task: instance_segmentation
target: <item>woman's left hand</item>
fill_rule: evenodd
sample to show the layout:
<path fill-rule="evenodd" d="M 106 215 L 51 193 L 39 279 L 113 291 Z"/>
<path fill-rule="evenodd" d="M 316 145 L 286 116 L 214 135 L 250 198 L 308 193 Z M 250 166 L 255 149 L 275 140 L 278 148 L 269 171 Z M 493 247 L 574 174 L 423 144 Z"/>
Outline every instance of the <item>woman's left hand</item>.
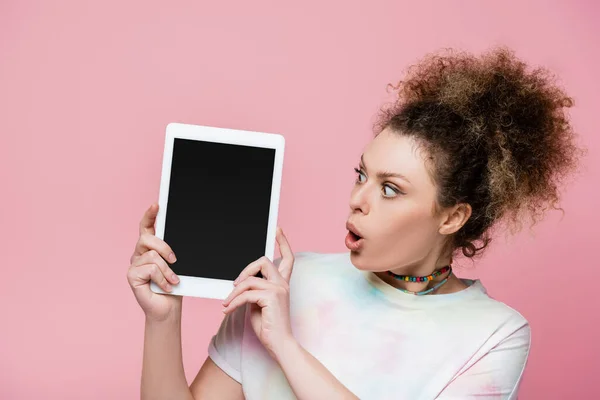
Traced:
<path fill-rule="evenodd" d="M 251 321 L 252 328 L 263 345 L 275 360 L 280 350 L 289 342 L 294 340 L 291 329 L 289 309 L 289 283 L 294 262 L 293 253 L 285 236 L 280 228 L 278 228 L 276 238 L 281 254 L 281 261 L 278 269 L 267 257 L 262 257 L 247 266 L 234 282 L 235 287 L 228 297 L 223 302 L 224 307 L 223 312 L 227 314 L 246 303 L 250 303 Z M 260 271 L 264 278 L 254 277 Z"/>

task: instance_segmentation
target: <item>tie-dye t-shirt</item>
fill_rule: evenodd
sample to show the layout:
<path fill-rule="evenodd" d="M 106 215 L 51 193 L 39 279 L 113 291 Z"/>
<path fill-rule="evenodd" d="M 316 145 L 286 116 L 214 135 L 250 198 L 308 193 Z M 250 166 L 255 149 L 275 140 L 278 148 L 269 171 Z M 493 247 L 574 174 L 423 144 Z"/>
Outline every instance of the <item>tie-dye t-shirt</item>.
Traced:
<path fill-rule="evenodd" d="M 506 305 L 489 297 L 479 280 L 463 280 L 469 287 L 456 293 L 435 295 L 416 296 L 399 291 L 372 273 L 356 269 L 351 263 L 349 253 L 332 254 L 298 253 L 290 282 L 290 307 L 292 331 L 298 342 L 324 365 L 340 382 L 361 399 L 515 399 L 530 347 L 530 330 L 527 321 L 517 312 Z M 225 317 L 216 335 L 212 338 L 208 350 L 209 356 L 223 371 L 242 384 L 244 394 L 247 400 L 294 399 L 294 395 L 281 369 L 262 346 L 251 327 L 246 313 L 247 307 L 241 307 Z"/>

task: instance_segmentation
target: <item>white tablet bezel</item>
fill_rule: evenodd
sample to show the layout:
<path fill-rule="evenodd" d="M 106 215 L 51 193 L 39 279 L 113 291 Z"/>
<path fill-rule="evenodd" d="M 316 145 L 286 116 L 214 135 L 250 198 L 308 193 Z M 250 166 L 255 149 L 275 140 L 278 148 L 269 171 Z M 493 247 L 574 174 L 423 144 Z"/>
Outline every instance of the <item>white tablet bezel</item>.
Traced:
<path fill-rule="evenodd" d="M 155 236 L 164 239 L 165 220 L 167 208 L 174 140 L 178 138 L 213 142 L 275 149 L 275 158 L 273 174 L 265 254 L 269 259 L 273 260 L 275 248 L 275 239 L 277 223 L 285 141 L 284 136 L 277 134 L 176 123 L 169 123 L 166 129 L 165 142 L 159 194 L 159 210 L 156 218 L 155 231 Z M 152 281 L 151 290 L 156 293 L 217 299 L 225 299 L 233 289 L 233 281 L 210 278 L 202 278 L 190 276 L 178 275 L 180 282 L 174 286 L 171 293 L 165 292 Z"/>

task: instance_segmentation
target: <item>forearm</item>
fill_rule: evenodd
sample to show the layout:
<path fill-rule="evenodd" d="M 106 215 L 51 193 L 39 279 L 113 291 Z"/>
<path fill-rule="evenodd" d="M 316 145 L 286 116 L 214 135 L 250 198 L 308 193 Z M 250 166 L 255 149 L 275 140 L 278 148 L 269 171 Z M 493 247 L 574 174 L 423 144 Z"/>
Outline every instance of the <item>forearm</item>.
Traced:
<path fill-rule="evenodd" d="M 330 372 L 313 356 L 300 345 L 296 340 L 289 339 L 276 356 L 276 359 L 283 371 L 292 389 L 299 400 L 320 400 L 318 399 L 334 400 L 359 399 L 351 392 Z"/>
<path fill-rule="evenodd" d="M 153 321 L 146 318 L 141 387 L 141 399 L 145 400 L 156 399 L 171 399 L 194 400 L 190 391 L 185 376 L 182 358 L 181 333 L 181 308 L 165 321 Z"/>

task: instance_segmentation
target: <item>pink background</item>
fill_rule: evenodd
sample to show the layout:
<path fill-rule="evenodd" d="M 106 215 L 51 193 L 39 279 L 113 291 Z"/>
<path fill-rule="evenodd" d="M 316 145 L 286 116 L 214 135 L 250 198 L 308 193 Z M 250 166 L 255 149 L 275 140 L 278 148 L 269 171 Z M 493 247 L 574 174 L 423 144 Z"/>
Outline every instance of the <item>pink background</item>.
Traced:
<path fill-rule="evenodd" d="M 2 1 L 0 5 L 0 123 L 2 284 L 0 290 L 0 399 L 129 399 L 138 397 L 144 318 L 129 289 L 125 276 L 142 212 L 157 199 L 165 125 L 172 121 L 281 133 L 288 139 L 280 218 L 295 251 L 344 251 L 344 224 L 353 175 L 360 151 L 370 138 L 371 119 L 386 96 L 385 84 L 399 80 L 405 67 L 429 51 L 452 45 L 477 52 L 495 44 L 508 44 L 527 61 L 548 66 L 558 74 L 578 105 L 572 110 L 573 122 L 589 152 L 581 176 L 569 186 L 564 199 L 565 217 L 553 212 L 531 235 L 525 231 L 512 240 L 498 239 L 475 269 L 468 266 L 459 274 L 482 277 L 491 294 L 521 311 L 531 322 L 534 338 L 521 393 L 523 399 L 591 398 L 598 391 L 600 318 L 597 284 L 600 280 L 598 194 L 600 168 L 598 104 L 600 60 L 598 6 L 592 1 L 369 1 L 249 2 L 151 1 Z M 188 379 L 192 379 L 205 358 L 208 341 L 221 321 L 219 301 L 189 298 L 184 307 L 184 358 Z"/>

